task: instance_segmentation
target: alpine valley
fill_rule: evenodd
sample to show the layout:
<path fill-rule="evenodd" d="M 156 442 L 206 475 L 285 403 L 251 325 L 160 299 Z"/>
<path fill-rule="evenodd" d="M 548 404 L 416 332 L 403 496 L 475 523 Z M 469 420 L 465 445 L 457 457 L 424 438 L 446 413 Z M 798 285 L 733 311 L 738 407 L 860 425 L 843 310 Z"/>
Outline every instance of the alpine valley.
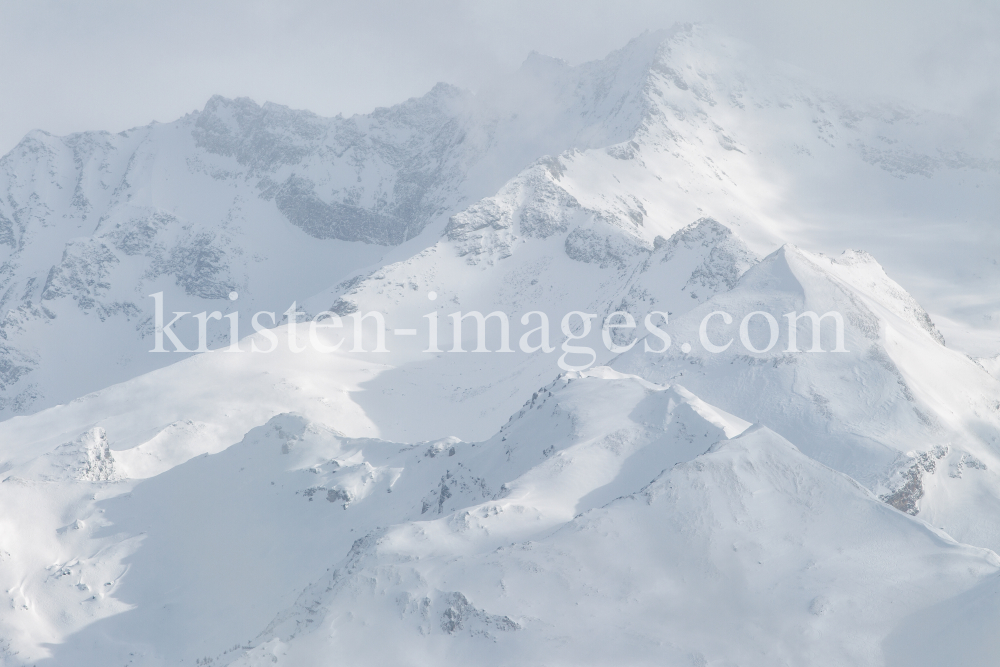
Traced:
<path fill-rule="evenodd" d="M 997 664 L 1000 646 L 1000 146 L 985 141 L 961 118 L 817 88 L 809 77 L 708 26 L 681 25 L 643 34 L 602 60 L 575 66 L 533 53 L 518 71 L 474 93 L 440 83 L 422 97 L 346 119 L 220 96 L 173 123 L 60 137 L 34 130 L 0 160 L 0 662 L 11 667 L 434 665 L 923 666 Z M 451 314 L 498 313 L 480 324 Z M 787 313 L 837 314 L 816 322 Z"/>

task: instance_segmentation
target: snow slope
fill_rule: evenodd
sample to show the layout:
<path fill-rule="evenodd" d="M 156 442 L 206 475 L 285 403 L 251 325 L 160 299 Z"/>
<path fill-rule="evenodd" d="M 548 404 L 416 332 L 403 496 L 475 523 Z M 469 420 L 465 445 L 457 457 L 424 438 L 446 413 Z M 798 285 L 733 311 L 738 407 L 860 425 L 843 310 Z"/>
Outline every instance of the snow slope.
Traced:
<path fill-rule="evenodd" d="M 534 53 L 513 76 L 473 95 L 442 84 L 423 97 L 347 120 L 221 97 L 175 123 L 59 138 L 35 132 L 0 161 L 1 306 L 0 412 L 0 470 L 0 582 L 10 603 L 0 605 L 0 664 L 18 665 L 343 664 L 475 664 L 910 665 L 977 662 L 993 654 L 999 547 L 1000 395 L 993 348 L 997 158 L 955 119 L 817 90 L 796 73 L 701 25 L 642 35 L 605 59 L 575 67 Z M 209 352 L 152 354 L 152 293 L 162 291 L 166 311 L 235 311 L 244 337 L 255 310 L 274 311 L 276 328 L 229 345 L 227 321 L 208 323 Z M 786 313 L 842 314 L 843 352 L 827 317 L 814 353 L 811 324 L 800 319 L 792 351 Z M 595 314 L 590 334 L 574 342 L 593 353 L 566 350 L 562 318 L 571 310 Z M 453 313 L 505 313 L 512 352 L 505 352 L 496 317 L 480 341 L 473 320 L 452 328 Z M 317 350 L 302 319 L 327 311 L 344 324 L 318 335 L 335 352 Z M 378 352 L 371 322 L 356 336 L 353 321 L 371 311 L 386 318 L 386 352 Z M 548 316 L 551 350 L 523 351 L 528 328 Z M 637 327 L 607 333 L 618 352 L 604 344 L 601 323 L 614 312 L 627 313 Z M 977 342 L 974 359 L 940 333 L 942 328 Z M 190 316 L 176 332 L 193 349 L 198 333 Z M 281 316 L 294 300 L 300 317 Z"/>
<path fill-rule="evenodd" d="M 474 444 L 452 439 L 408 445 L 347 437 L 295 414 L 275 417 L 223 452 L 195 459 L 145 481 L 79 480 L 92 491 L 78 501 L 74 523 L 56 537 L 63 550 L 93 554 L 89 558 L 55 559 L 45 579 L 21 586 L 30 611 L 71 635 L 38 664 L 175 664 L 209 659 L 222 664 L 325 664 L 332 651 L 343 664 L 418 663 L 442 659 L 473 660 L 492 650 L 498 664 L 647 664 L 668 659 L 699 664 L 728 659 L 753 664 L 880 664 L 880 642 L 909 614 L 963 593 L 995 576 L 1000 562 L 991 551 L 959 545 L 943 533 L 884 504 L 852 480 L 811 460 L 774 433 L 717 410 L 680 386 L 662 387 L 603 368 L 567 375 L 544 387 L 490 440 Z"/>
<path fill-rule="evenodd" d="M 992 579 L 998 562 L 994 553 L 958 545 L 942 534 L 887 507 L 851 481 L 802 456 L 788 443 L 763 427 L 661 474 L 625 496 L 551 530 L 510 530 L 503 515 L 524 510 L 505 502 L 471 508 L 442 525 L 403 525 L 355 546 L 346 559 L 302 596 L 293 613 L 276 624 L 265 642 L 235 664 L 323 664 L 323 656 L 336 654 L 344 664 L 425 664 L 442 659 L 476 663 L 491 654 L 490 664 L 617 664 L 882 665 L 881 639 L 910 611 L 977 582 Z M 973 654 L 984 638 L 979 634 L 950 658 Z M 374 617 L 386 619 L 376 626 L 366 621 Z"/>
<path fill-rule="evenodd" d="M 919 515 L 964 541 L 1000 549 L 1000 534 L 991 518 L 998 507 L 996 471 L 1000 462 L 1000 384 L 972 359 L 945 347 L 926 314 L 866 253 L 846 252 L 839 258 L 826 258 L 785 245 L 747 272 L 733 290 L 716 296 L 674 321 L 674 339 L 693 343 L 689 354 L 674 346 L 664 355 L 647 355 L 634 349 L 613 363 L 615 368 L 658 382 L 682 382 L 710 402 L 754 422 L 764 424 L 801 445 L 806 454 L 857 479 L 899 509 Z M 762 353 L 750 351 L 740 338 L 740 323 L 753 311 L 766 311 L 779 320 L 774 348 Z M 812 324 L 805 318 L 796 323 L 796 353 L 790 352 L 788 319 L 783 314 L 840 312 L 844 322 L 844 352 L 837 352 L 833 319 L 821 322 L 820 351 L 813 352 Z M 771 331 L 761 314 L 746 329 L 751 346 L 760 351 L 770 343 Z M 731 324 L 714 315 L 705 326 L 709 341 L 718 346 L 733 341 L 724 352 L 710 352 L 699 343 L 701 323 L 715 310 L 731 314 Z"/>

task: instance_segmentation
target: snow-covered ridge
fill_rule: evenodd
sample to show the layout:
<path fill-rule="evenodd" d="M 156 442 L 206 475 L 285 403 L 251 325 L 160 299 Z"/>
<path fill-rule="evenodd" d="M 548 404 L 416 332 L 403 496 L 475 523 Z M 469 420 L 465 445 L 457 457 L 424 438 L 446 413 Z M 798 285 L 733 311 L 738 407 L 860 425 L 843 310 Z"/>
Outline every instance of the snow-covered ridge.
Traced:
<path fill-rule="evenodd" d="M 543 387 L 488 441 L 473 443 L 449 439 L 407 445 L 347 436 L 295 414 L 278 415 L 223 452 L 193 460 L 144 482 L 99 480 L 39 486 L 30 482 L 0 484 L 0 493 L 34 497 L 54 491 L 76 496 L 71 524 L 35 546 L 58 564 L 58 577 L 30 575 L 20 587 L 26 605 L 57 631 L 78 630 L 39 664 L 101 664 L 110 659 L 213 661 L 219 664 L 320 664 L 332 650 L 349 663 L 404 660 L 415 651 L 470 659 L 486 647 L 526 659 L 581 653 L 572 660 L 607 665 L 614 655 L 639 665 L 664 654 L 718 659 L 760 653 L 764 665 L 777 655 L 812 656 L 814 664 L 879 664 L 878 644 L 913 611 L 986 582 L 1000 569 L 1000 560 L 990 551 L 959 545 L 944 534 L 887 506 L 853 481 L 809 459 L 775 433 L 720 411 L 679 385 L 661 386 L 605 368 L 565 376 Z M 768 639 L 738 631 L 741 615 L 728 612 L 734 595 L 769 622 Z M 4 622 L 23 629 L 16 648 L 40 658 L 25 641 L 32 630 L 13 609 Z M 568 648 L 560 638 L 581 623 L 589 630 Z M 72 612 L 74 595 L 101 621 Z M 825 632 L 780 632 L 779 627 L 807 628 L 820 624 Z M 169 599 L 172 612 L 164 615 L 150 599 Z M 81 549 L 99 555 L 75 560 L 66 556 Z M 141 525 L 147 537 L 139 544 L 129 535 Z M 826 557 L 835 545 L 844 556 L 835 564 Z M 136 606 L 121 614 L 120 600 Z M 367 636 L 376 625 L 380 641 Z"/>
<path fill-rule="evenodd" d="M 786 245 L 748 270 L 731 291 L 723 292 L 674 320 L 672 334 L 677 341 L 699 341 L 701 324 L 713 310 L 731 314 L 731 326 L 718 317 L 710 320 L 705 334 L 719 346 L 739 336 L 737 328 L 745 316 L 760 309 L 776 314 L 837 312 L 843 320 L 844 353 L 831 352 L 836 346 L 834 321 L 828 319 L 821 325 L 820 348 L 827 351 L 791 353 L 785 317 L 774 347 L 765 354 L 752 353 L 736 342 L 720 353 L 712 353 L 695 343 L 689 353 L 673 348 L 658 356 L 643 355 L 636 347 L 611 363 L 616 369 L 660 383 L 681 382 L 709 402 L 753 422 L 765 424 L 788 439 L 797 442 L 807 455 L 851 476 L 901 510 L 922 516 L 964 541 L 1000 549 L 1000 534 L 982 517 L 1000 509 L 994 470 L 1000 463 L 1000 384 L 973 360 L 941 345 L 939 332 L 927 326 L 926 316 L 872 259 L 850 251 L 833 260 Z M 749 328 L 750 339 L 763 350 L 771 333 L 759 316 Z M 797 345 L 803 350 L 812 345 L 812 324 L 806 319 L 796 321 Z"/>
<path fill-rule="evenodd" d="M 882 103 L 855 103 L 819 90 L 710 28 L 682 26 L 640 36 L 605 59 L 575 67 L 535 53 L 511 78 L 473 95 L 441 83 L 426 95 L 371 114 L 331 119 L 277 105 L 219 98 L 175 123 L 60 138 L 35 132 L 0 161 L 0 413 L 21 415 L 0 423 L 0 577 L 10 605 L 0 605 L 0 661 L 14 665 L 199 664 L 278 665 L 470 662 L 569 664 L 921 664 L 913 646 L 950 646 L 958 663 L 990 652 L 986 633 L 945 636 L 966 618 L 962 602 L 989 608 L 996 598 L 1000 459 L 1000 382 L 991 359 L 976 361 L 947 346 L 935 322 L 949 284 L 968 290 L 962 306 L 983 319 L 996 306 L 988 243 L 970 253 L 962 234 L 931 234 L 954 216 L 972 233 L 991 220 L 997 157 L 971 143 L 954 120 Z M 637 322 L 659 312 L 673 344 L 652 355 L 642 340 L 618 357 L 598 342 L 590 369 L 559 373 L 559 347 L 530 354 L 427 352 L 426 329 L 392 338 L 389 353 L 353 352 L 349 325 L 340 351 L 250 353 L 260 335 L 240 341 L 241 353 L 150 354 L 154 292 L 162 292 L 167 311 L 238 311 L 241 332 L 257 310 L 278 312 L 278 339 L 293 339 L 280 315 L 294 301 L 303 313 L 383 313 L 391 337 L 436 313 L 444 342 L 451 313 L 503 311 L 516 327 L 527 312 L 628 314 Z M 775 346 L 759 354 L 740 345 L 738 324 L 755 310 L 770 313 L 782 324 Z M 835 352 L 834 320 L 824 320 L 815 353 L 809 319 L 794 322 L 799 351 L 790 350 L 786 313 L 841 314 L 845 352 Z M 700 344 L 701 324 L 717 310 L 704 335 L 729 348 L 717 353 Z M 759 316 L 747 332 L 763 349 L 769 332 Z M 213 348 L 229 343 L 225 321 L 208 335 Z M 189 315 L 177 332 L 189 340 L 194 324 Z M 612 342 L 627 346 L 633 332 L 616 331 Z"/>
<path fill-rule="evenodd" d="M 737 230 L 755 252 L 769 252 L 782 242 L 811 239 L 788 202 L 813 199 L 811 178 L 820 170 L 822 182 L 836 191 L 856 192 L 844 176 L 879 165 L 872 178 L 893 196 L 892 206 L 913 200 L 909 180 L 946 172 L 965 178 L 962 185 L 946 174 L 938 187 L 966 193 L 954 199 L 975 223 L 982 205 L 980 179 L 995 176 L 995 156 L 979 154 L 950 120 L 885 104 L 854 104 L 812 89 L 744 46 L 701 26 L 679 26 L 672 30 L 644 34 L 602 60 L 574 67 L 534 54 L 515 75 L 474 95 L 441 83 L 421 98 L 352 118 L 326 118 L 274 104 L 212 97 L 203 109 L 174 122 L 137 128 L 117 135 L 99 132 L 60 137 L 34 131 L 0 161 L 0 307 L 4 312 L 0 372 L 0 413 L 24 415 L 176 360 L 150 354 L 152 294 L 161 290 L 174 311 L 239 309 L 243 318 L 258 310 L 284 311 L 288 306 L 381 264 L 404 259 L 434 244 L 445 227 L 469 259 L 509 252 L 504 210 L 522 205 L 518 234 L 539 237 L 568 228 L 570 216 L 589 215 L 618 228 L 606 234 L 602 225 L 574 228 L 566 246 L 571 256 L 606 265 L 704 216 Z M 831 249 L 859 246 L 858 230 L 838 223 Z M 70 337 L 94 349 L 86 360 L 61 358 Z M 919 155 L 920 169 L 906 171 L 907 156 Z M 570 170 L 569 185 L 560 185 L 560 173 Z M 72 378 L 60 370 L 73 365 Z"/>

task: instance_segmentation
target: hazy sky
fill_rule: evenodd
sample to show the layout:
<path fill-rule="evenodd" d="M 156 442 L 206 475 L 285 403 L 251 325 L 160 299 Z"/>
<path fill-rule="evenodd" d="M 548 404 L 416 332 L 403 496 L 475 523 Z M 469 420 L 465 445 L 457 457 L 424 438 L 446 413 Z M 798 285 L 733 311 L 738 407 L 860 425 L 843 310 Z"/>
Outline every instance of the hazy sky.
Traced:
<path fill-rule="evenodd" d="M 548 0 L 492 0 L 488 2 L 359 0 L 355 2 L 194 0 L 153 1 L 141 0 L 0 0 L 0 153 L 6 153 L 29 129 L 40 128 L 59 134 L 91 129 L 118 131 L 155 120 L 169 121 L 203 105 L 213 93 L 269 100 L 327 115 L 363 112 L 423 93 L 440 80 L 474 89 L 493 76 L 515 69 L 532 49 L 576 63 L 604 56 L 646 29 L 668 27 L 678 21 L 707 21 L 779 58 L 812 71 L 833 86 L 865 93 L 880 91 L 927 106 L 969 114 L 986 124 L 1000 117 L 1000 1 L 962 0 L 951 2 L 856 0 L 818 3 L 805 0 L 756 3 L 746 1 L 634 0 L 607 2 Z"/>

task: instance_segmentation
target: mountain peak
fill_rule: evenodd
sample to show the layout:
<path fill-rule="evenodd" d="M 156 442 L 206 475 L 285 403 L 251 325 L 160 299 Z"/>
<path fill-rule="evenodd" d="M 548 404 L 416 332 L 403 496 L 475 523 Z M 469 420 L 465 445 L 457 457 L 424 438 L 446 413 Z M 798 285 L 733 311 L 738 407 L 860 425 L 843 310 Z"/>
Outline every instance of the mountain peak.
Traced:
<path fill-rule="evenodd" d="M 537 51 L 533 50 L 528 55 L 520 67 L 520 71 L 533 74 L 558 72 L 561 73 L 570 68 L 570 65 L 563 59 L 545 55 Z"/>

